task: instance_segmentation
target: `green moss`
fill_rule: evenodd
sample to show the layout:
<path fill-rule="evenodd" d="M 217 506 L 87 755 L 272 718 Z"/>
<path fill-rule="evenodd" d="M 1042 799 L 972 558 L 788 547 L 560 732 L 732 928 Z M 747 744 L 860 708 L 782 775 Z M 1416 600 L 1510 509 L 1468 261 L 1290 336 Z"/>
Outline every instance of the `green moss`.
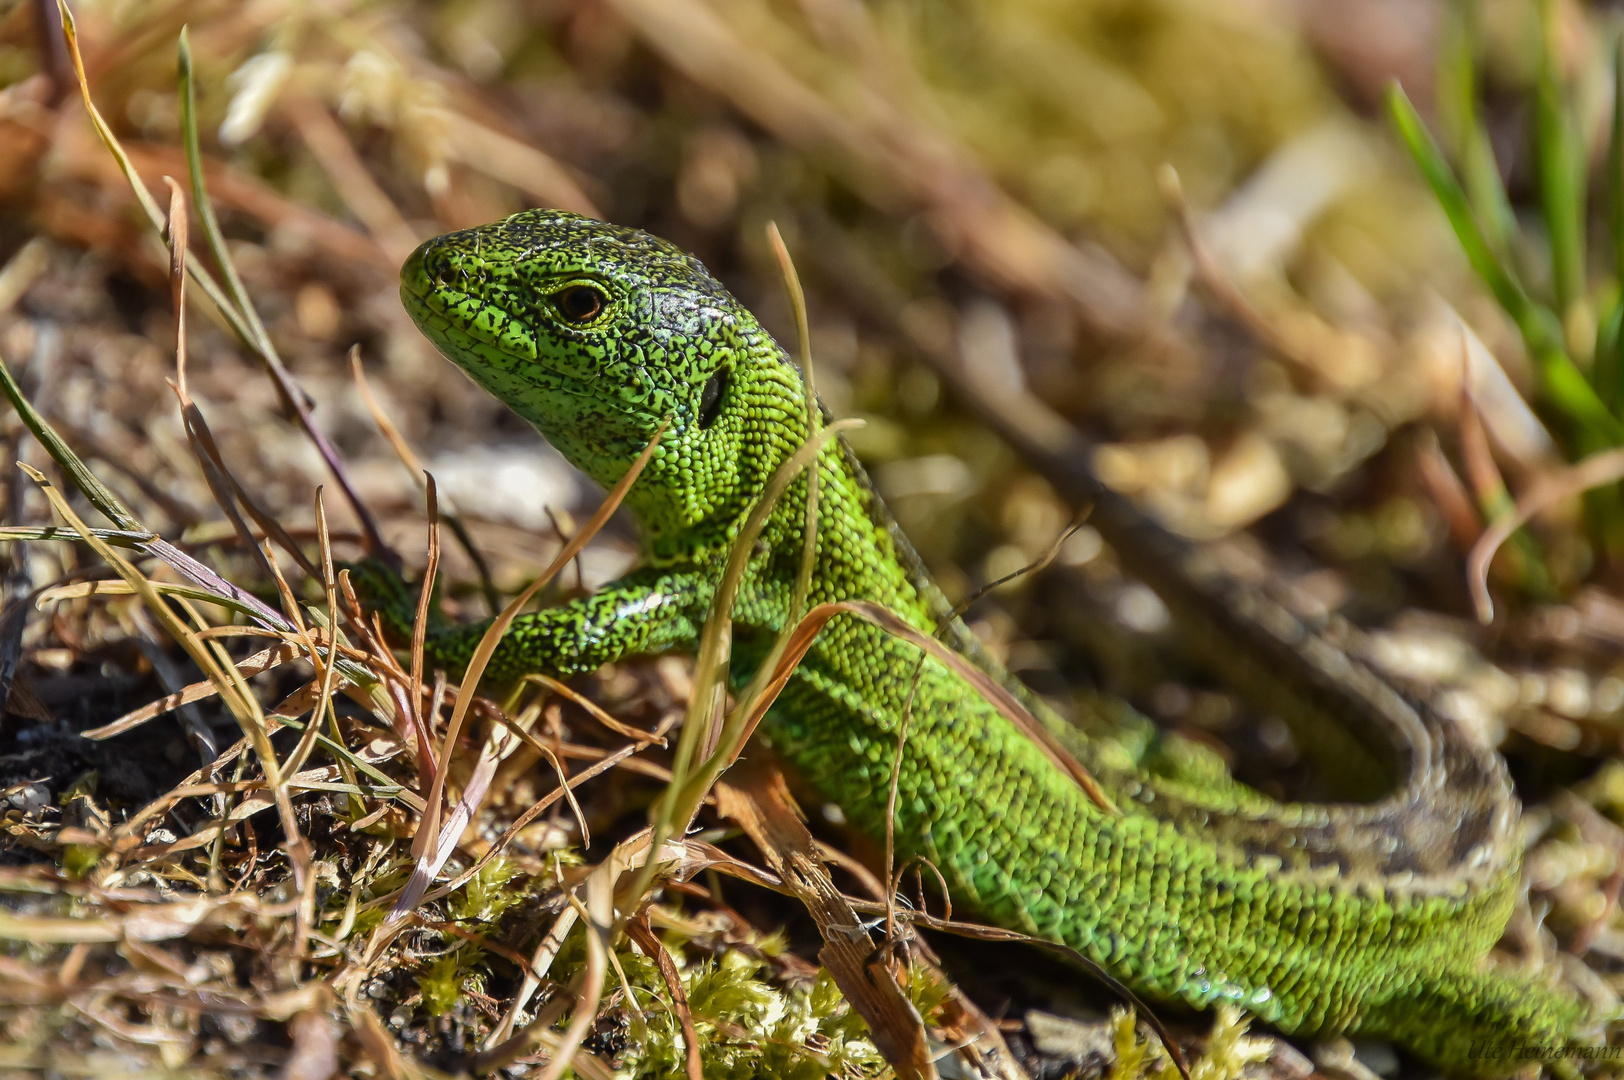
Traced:
<path fill-rule="evenodd" d="M 495 922 L 505 910 L 526 896 L 528 889 L 509 887 L 511 882 L 521 874 L 520 870 L 505 858 L 496 858 L 480 869 L 463 888 L 449 898 L 448 908 L 453 919 L 458 921 L 473 920 L 484 922 Z"/>
<path fill-rule="evenodd" d="M 685 964 L 682 948 L 668 945 L 680 966 L 679 973 L 695 1024 L 706 1080 L 745 1080 L 763 1075 L 792 1080 L 818 1080 L 831 1074 L 851 1077 L 880 1076 L 888 1070 L 869 1039 L 867 1030 L 825 972 L 810 986 L 783 988 L 770 983 L 765 962 L 737 951 Z M 685 1075 L 686 1050 L 679 1020 L 664 981 L 654 961 L 629 946 L 618 954 L 634 1000 L 624 1005 L 644 1018 L 644 1032 L 615 1064 L 618 1076 L 659 1080 L 681 1080 Z M 581 962 L 580 934 L 575 933 L 561 952 L 553 974 L 567 981 Z M 615 990 L 617 980 L 611 977 L 609 989 Z"/>
<path fill-rule="evenodd" d="M 64 847 L 61 863 L 64 872 L 72 879 L 83 879 L 101 861 L 103 854 L 102 849 L 94 845 L 71 844 Z"/>
<path fill-rule="evenodd" d="M 446 1014 L 455 1006 L 463 994 L 466 983 L 471 980 L 482 985 L 484 977 L 472 969 L 483 959 L 483 951 L 473 946 L 453 950 L 435 959 L 417 977 L 417 984 L 422 997 L 423 1008 L 432 1016 L 438 1017 Z"/>
<path fill-rule="evenodd" d="M 923 966 L 915 966 L 908 969 L 902 989 L 919 1014 L 930 1022 L 953 994 L 953 986 L 939 970 Z"/>
<path fill-rule="evenodd" d="M 1248 1021 L 1234 1005 L 1220 1005 L 1206 1049 L 1190 1066 L 1190 1080 L 1238 1080 L 1250 1065 L 1266 1060 L 1271 1052 L 1272 1040 L 1247 1036 Z M 1118 1008 L 1112 1011 L 1113 1039 L 1116 1061 L 1108 1074 L 1108 1080 L 1180 1080 L 1180 1074 L 1166 1055 L 1161 1043 L 1154 1035 L 1147 1038 L 1141 1036 L 1134 1010 Z"/>

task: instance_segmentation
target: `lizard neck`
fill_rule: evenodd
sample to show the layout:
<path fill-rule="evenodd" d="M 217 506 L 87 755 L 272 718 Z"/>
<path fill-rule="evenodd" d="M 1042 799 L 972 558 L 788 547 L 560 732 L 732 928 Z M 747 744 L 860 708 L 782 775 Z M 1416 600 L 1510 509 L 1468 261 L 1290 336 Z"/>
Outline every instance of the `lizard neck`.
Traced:
<path fill-rule="evenodd" d="M 644 527 L 649 561 L 660 566 L 690 565 L 707 569 L 719 579 L 733 545 L 777 470 L 808 438 L 805 389 L 799 370 L 752 318 L 744 327 L 722 407 L 710 433 L 714 455 L 700 463 L 683 454 L 656 456 L 628 498 Z M 836 439 L 819 453 L 819 533 L 811 603 L 865 598 L 888 606 L 920 629 L 931 633 L 950 612 L 845 441 Z M 803 471 L 781 496 L 763 528 L 745 585 L 747 605 L 766 626 L 776 630 L 797 576 L 806 533 L 809 474 Z"/>

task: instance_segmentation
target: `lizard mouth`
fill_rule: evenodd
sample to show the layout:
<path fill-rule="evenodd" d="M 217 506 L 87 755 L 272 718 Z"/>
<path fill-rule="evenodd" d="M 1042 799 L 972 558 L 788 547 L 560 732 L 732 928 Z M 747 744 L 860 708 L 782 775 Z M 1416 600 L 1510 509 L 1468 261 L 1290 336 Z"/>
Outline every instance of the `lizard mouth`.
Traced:
<path fill-rule="evenodd" d="M 523 414 L 513 395 L 528 397 L 538 391 L 569 397 L 575 412 L 618 416 L 620 421 L 644 428 L 670 410 L 670 399 L 641 364 L 628 359 L 606 368 L 602 348 L 579 331 L 555 326 L 533 310 L 517 284 L 501 273 L 503 256 L 512 256 L 512 249 L 476 244 L 481 230 L 469 230 L 474 235 L 452 233 L 423 243 L 405 260 L 400 273 L 401 302 L 416 325 L 444 355 Z M 546 428 L 547 420 L 526 415 L 534 423 Z"/>
<path fill-rule="evenodd" d="M 404 263 L 400 276 L 400 293 L 403 305 L 413 320 L 444 354 L 461 364 L 501 360 L 538 363 L 535 334 L 527 321 L 493 300 L 479 261 L 458 257 L 456 252 L 445 252 L 442 236 L 417 247 Z M 563 372 L 551 371 L 555 376 L 564 377 Z"/>
<path fill-rule="evenodd" d="M 526 408 L 522 400 L 539 390 L 616 412 L 616 401 L 605 401 L 598 386 L 554 362 L 538 344 L 538 336 L 528 320 L 491 297 L 480 258 L 469 258 L 444 241 L 457 237 L 457 233 L 421 244 L 404 262 L 400 276 L 401 303 L 415 324 L 442 354 L 543 431 L 550 429 L 555 418 Z"/>

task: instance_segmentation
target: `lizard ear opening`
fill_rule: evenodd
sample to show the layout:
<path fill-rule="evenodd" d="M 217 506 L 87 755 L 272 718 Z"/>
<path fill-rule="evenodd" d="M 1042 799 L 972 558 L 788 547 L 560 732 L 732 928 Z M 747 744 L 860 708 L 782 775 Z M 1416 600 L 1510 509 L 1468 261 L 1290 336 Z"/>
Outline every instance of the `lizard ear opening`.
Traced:
<path fill-rule="evenodd" d="M 729 369 L 723 368 L 712 375 L 703 388 L 700 401 L 698 424 L 701 430 L 708 429 L 715 421 L 719 415 L 723 397 L 728 386 L 730 375 Z"/>

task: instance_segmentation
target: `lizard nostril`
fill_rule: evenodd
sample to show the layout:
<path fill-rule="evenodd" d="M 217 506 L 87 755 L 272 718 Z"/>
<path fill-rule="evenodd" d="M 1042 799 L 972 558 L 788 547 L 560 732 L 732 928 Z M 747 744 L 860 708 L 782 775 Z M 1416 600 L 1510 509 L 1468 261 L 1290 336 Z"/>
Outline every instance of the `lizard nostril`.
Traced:
<path fill-rule="evenodd" d="M 415 286 L 420 293 L 441 289 L 457 272 L 461 259 L 437 239 L 422 244 L 411 253 L 403 264 L 400 275 L 402 282 L 409 286 Z"/>

